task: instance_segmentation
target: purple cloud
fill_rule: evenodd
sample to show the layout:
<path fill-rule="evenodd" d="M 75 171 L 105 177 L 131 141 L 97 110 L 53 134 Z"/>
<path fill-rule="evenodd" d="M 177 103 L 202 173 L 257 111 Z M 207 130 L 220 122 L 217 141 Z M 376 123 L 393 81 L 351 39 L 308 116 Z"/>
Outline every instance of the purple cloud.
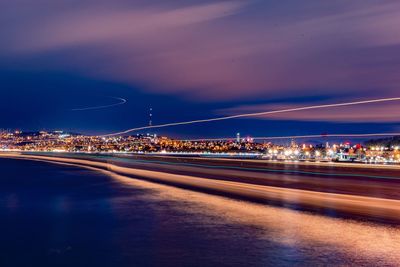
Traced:
<path fill-rule="evenodd" d="M 0 11 L 1 22 L 6 29 L 0 36 L 4 42 L 0 46 L 7 57 L 26 57 L 51 53 L 59 55 L 58 59 L 46 64 L 72 70 L 82 74 L 104 79 L 139 85 L 145 90 L 179 95 L 196 100 L 221 100 L 263 96 L 281 97 L 285 96 L 325 94 L 333 95 L 354 94 L 374 96 L 392 95 L 398 91 L 400 63 L 400 54 L 396 52 L 400 44 L 400 3 L 396 1 L 351 1 L 340 0 L 325 2 L 308 0 L 307 4 L 292 0 L 291 5 L 279 1 L 192 1 L 188 4 L 181 1 L 124 1 L 90 1 L 83 3 L 76 1 L 58 3 L 48 0 L 41 0 L 33 6 L 30 1 L 3 1 L 6 8 Z M 61 56 L 67 51 L 74 51 L 75 58 Z"/>

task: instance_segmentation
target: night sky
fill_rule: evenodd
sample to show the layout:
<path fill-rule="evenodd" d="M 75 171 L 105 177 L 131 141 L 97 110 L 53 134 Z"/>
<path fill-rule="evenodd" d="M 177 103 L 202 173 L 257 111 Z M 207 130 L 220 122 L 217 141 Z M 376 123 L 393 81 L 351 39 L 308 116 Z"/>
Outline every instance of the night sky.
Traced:
<path fill-rule="evenodd" d="M 62 130 L 91 134 L 102 134 L 148 124 L 148 109 L 153 108 L 153 124 L 190 120 L 308 105 L 333 103 L 400 96 L 400 1 L 339 0 L 325 1 L 316 0 L 298 1 L 264 0 L 244 1 L 162 0 L 72 0 L 68 1 L 40 0 L 0 0 L 0 128 L 30 130 Z M 279 116 L 226 121 L 159 129 L 150 131 L 175 137 L 212 137 L 233 136 L 240 131 L 242 135 L 263 136 L 332 133 L 364 133 L 400 131 L 400 102 L 390 102 L 379 104 L 280 114 Z M 114 97 L 127 99 L 127 104 L 107 108 L 76 111 L 72 109 L 109 105 L 118 102 Z"/>

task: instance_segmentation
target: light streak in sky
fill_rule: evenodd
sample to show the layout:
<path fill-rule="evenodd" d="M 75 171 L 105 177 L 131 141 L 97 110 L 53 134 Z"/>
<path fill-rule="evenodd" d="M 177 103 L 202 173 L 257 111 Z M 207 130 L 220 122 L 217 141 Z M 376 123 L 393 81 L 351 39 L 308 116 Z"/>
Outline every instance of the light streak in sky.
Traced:
<path fill-rule="evenodd" d="M 281 136 L 259 137 L 250 137 L 251 139 L 256 140 L 267 140 L 288 139 L 296 139 L 311 138 L 309 139 L 316 138 L 322 138 L 341 137 L 358 138 L 369 137 L 390 136 L 400 136 L 400 132 L 393 132 L 391 133 L 380 133 L 350 134 L 324 134 L 302 135 Z M 222 137 L 224 138 L 220 138 L 188 139 L 183 139 L 180 141 L 193 141 L 191 142 L 200 141 L 225 141 L 237 139 L 234 137 Z M 245 136 L 244 139 L 246 139 Z"/>
<path fill-rule="evenodd" d="M 107 105 L 97 106 L 87 107 L 81 108 L 77 108 L 71 110 L 73 111 L 79 111 L 94 110 L 108 108 L 116 106 L 125 104 L 127 101 L 126 99 L 118 97 L 109 97 L 118 100 L 120 101 L 117 103 Z"/>
<path fill-rule="evenodd" d="M 219 117 L 215 118 L 203 119 L 187 121 L 179 122 L 175 122 L 162 124 L 147 126 L 133 128 L 118 132 L 107 134 L 101 136 L 108 136 L 123 135 L 132 132 L 142 130 L 175 126 L 202 123 L 217 121 L 227 120 L 232 119 L 250 117 L 255 117 L 269 115 L 273 114 L 299 111 L 308 110 L 329 108 L 336 107 L 349 106 L 367 104 L 384 102 L 395 101 L 399 101 L 400 97 L 396 97 L 392 98 L 373 99 L 361 101 L 348 102 L 340 103 L 328 104 L 308 106 L 286 109 L 277 110 L 261 112 L 249 113 Z"/>

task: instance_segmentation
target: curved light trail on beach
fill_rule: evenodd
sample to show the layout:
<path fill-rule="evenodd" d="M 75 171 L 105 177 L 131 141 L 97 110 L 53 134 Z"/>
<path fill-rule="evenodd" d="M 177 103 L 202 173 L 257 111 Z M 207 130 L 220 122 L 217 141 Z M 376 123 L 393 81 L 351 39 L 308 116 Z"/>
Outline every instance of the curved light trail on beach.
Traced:
<path fill-rule="evenodd" d="M 95 106 L 79 108 L 71 109 L 73 111 L 81 111 L 92 110 L 103 109 L 117 106 L 125 104 L 127 101 L 126 99 L 118 97 L 109 97 L 116 100 L 119 100 L 119 102 L 117 103 L 106 105 L 99 106 Z"/>
<path fill-rule="evenodd" d="M 142 130 L 175 126 L 202 123 L 226 120 L 239 118 L 254 117 L 262 116 L 280 113 L 294 112 L 299 111 L 308 110 L 329 108 L 336 107 L 349 106 L 376 103 L 394 101 L 400 101 L 400 97 L 395 97 L 391 98 L 386 98 L 374 99 L 359 101 L 338 103 L 318 105 L 306 106 L 295 108 L 276 110 L 262 112 L 248 113 L 220 117 L 187 121 L 161 124 L 133 128 L 118 132 L 106 134 L 100 136 L 108 136 L 123 135 L 132 132 Z"/>

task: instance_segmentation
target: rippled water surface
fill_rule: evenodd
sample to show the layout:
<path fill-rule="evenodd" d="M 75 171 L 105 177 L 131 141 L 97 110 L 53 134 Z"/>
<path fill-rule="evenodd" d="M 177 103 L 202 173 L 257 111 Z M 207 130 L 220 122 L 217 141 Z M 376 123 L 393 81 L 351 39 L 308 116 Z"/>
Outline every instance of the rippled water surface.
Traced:
<path fill-rule="evenodd" d="M 89 170 L 40 162 L 0 159 L 0 235 L 0 266 L 269 266 L 285 266 L 289 265 L 310 266 L 331 264 L 342 265 L 400 265 L 400 228 L 325 217 L 284 209 L 226 199 L 118 176 L 109 176 Z"/>

